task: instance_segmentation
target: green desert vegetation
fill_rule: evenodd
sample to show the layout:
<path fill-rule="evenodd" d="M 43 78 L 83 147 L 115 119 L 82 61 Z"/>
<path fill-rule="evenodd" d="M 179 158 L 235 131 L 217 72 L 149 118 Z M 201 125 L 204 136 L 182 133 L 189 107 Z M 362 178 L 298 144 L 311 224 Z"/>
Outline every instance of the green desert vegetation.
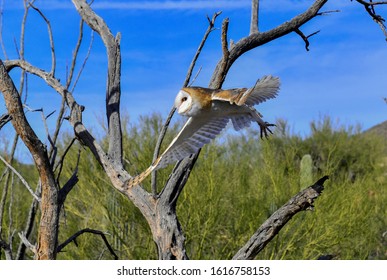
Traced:
<path fill-rule="evenodd" d="M 316 200 L 314 210 L 298 213 L 256 258 L 263 259 L 315 259 L 328 255 L 336 259 L 386 259 L 387 202 L 386 185 L 386 143 L 384 135 L 362 132 L 359 127 L 339 125 L 327 117 L 311 123 L 309 136 L 296 135 L 284 120 L 278 120 L 274 134 L 268 139 L 260 140 L 258 128 L 254 126 L 241 133 L 233 133 L 231 129 L 203 149 L 178 203 L 177 214 L 186 237 L 187 255 L 193 259 L 230 259 L 268 217 L 298 192 L 324 175 L 330 175 L 322 195 Z M 111 186 L 108 179 L 90 152 L 75 142 L 67 154 L 61 177 L 64 181 L 71 177 L 79 159 L 78 170 L 79 182 L 68 197 L 61 212 L 59 244 L 78 231 L 86 228 L 102 231 L 120 259 L 157 259 L 157 252 L 148 224 L 135 206 Z M 141 117 L 135 125 L 125 125 L 124 134 L 125 167 L 133 174 L 141 172 L 151 163 L 155 145 L 163 122 L 159 114 Z M 14 235 L 23 230 L 32 198 L 16 176 L 11 176 L 15 183 L 8 191 L 13 193 L 3 208 L 7 209 L 2 222 L 3 231 L 12 228 L 8 236 Z M 84 233 L 58 253 L 58 259 L 113 259 L 100 235 Z M 39 180 L 33 166 L 14 163 L 19 171 L 33 187 Z M 178 122 L 171 126 L 163 143 L 164 148 L 175 135 L 182 123 Z M 158 172 L 159 191 L 173 166 Z M 58 154 L 63 155 L 65 148 L 72 139 L 64 134 Z M 150 178 L 144 181 L 144 187 L 150 190 Z M 5 167 L 1 164 L 2 174 Z"/>

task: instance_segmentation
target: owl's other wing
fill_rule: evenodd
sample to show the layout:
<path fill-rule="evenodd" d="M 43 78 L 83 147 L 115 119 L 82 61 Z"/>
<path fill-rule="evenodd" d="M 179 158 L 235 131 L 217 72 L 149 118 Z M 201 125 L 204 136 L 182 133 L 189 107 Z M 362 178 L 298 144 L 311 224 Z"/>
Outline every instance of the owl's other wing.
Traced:
<path fill-rule="evenodd" d="M 228 117 L 220 118 L 214 118 L 210 119 L 203 117 L 190 117 L 181 130 L 171 143 L 164 153 L 162 154 L 154 164 L 156 169 L 162 168 L 171 163 L 176 162 L 190 155 L 195 153 L 206 144 L 216 137 L 226 126 L 229 121 Z"/>
<path fill-rule="evenodd" d="M 279 78 L 270 75 L 263 77 L 257 81 L 254 87 L 248 89 L 246 88 L 217 91 L 212 94 L 212 100 L 216 100 L 227 101 L 232 104 L 236 103 L 235 104 L 240 106 L 244 104 L 251 106 L 256 105 L 265 101 L 276 97 L 278 93 L 280 85 Z"/>

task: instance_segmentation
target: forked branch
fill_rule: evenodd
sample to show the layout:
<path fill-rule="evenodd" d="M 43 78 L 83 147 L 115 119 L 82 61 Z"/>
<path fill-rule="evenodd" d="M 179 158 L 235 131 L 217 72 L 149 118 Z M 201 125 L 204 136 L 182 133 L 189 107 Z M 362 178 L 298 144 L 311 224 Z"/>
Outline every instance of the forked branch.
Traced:
<path fill-rule="evenodd" d="M 380 15 L 376 13 L 375 8 L 378 5 L 386 5 L 387 3 L 387 1 L 371 1 L 355 0 L 359 3 L 362 4 L 367 12 L 371 17 L 379 26 L 384 34 L 386 41 L 387 39 L 387 32 L 385 24 L 385 19 Z"/>
<path fill-rule="evenodd" d="M 210 82 L 210 88 L 214 88 L 216 89 L 221 87 L 230 68 L 235 61 L 242 55 L 250 50 L 293 32 L 295 30 L 318 15 L 320 9 L 325 5 L 328 0 L 317 0 L 303 13 L 284 23 L 266 32 L 259 32 L 253 33 L 241 39 L 231 49 L 226 62 L 224 57 L 219 61 L 214 72 Z"/>
<path fill-rule="evenodd" d="M 121 36 L 119 32 L 115 38 L 110 30 L 102 18 L 96 14 L 86 2 L 85 0 L 72 0 L 72 1 L 83 20 L 95 31 L 100 35 L 104 43 L 107 52 L 108 64 L 108 72 L 106 94 L 106 110 L 108 127 L 109 141 L 108 155 L 118 167 L 122 167 L 123 152 L 122 147 L 122 136 L 120 112 L 119 104 L 120 106 L 121 86 L 121 65 L 120 42 Z"/>

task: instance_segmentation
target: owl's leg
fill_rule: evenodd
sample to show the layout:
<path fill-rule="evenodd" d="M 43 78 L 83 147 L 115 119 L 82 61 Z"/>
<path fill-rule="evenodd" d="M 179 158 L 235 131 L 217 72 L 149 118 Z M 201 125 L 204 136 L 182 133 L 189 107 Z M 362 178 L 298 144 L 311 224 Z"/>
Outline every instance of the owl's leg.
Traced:
<path fill-rule="evenodd" d="M 274 134 L 273 133 L 269 127 L 276 126 L 275 124 L 271 124 L 267 122 L 266 122 L 262 119 L 262 115 L 253 107 L 249 107 L 251 116 L 252 116 L 255 121 L 256 121 L 260 128 L 260 134 L 261 140 L 263 137 L 268 138 L 269 133 L 272 134 Z"/>

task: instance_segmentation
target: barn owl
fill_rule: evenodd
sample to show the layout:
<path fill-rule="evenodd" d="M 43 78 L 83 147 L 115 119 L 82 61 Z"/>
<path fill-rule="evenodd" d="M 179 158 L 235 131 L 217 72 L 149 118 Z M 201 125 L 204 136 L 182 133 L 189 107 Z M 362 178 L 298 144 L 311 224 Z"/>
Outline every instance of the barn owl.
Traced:
<path fill-rule="evenodd" d="M 171 163 L 176 162 L 190 155 L 195 153 L 206 144 L 216 137 L 226 126 L 230 120 L 235 130 L 240 130 L 245 127 L 249 126 L 252 121 L 256 121 L 260 128 L 261 138 L 268 135 L 271 131 L 269 127 L 274 125 L 263 121 L 262 116 L 253 106 L 272 98 L 276 98 L 280 85 L 279 78 L 271 76 L 264 76 L 256 82 L 252 88 L 246 88 L 223 90 L 221 89 L 217 90 L 199 87 L 186 87 L 181 89 L 178 93 L 175 99 L 174 106 L 179 114 L 188 117 L 188 119 L 181 130 L 166 149 L 152 164 L 149 168 L 137 176 L 130 178 L 127 182 L 127 186 L 131 187 L 139 184 L 153 171 L 164 167 Z"/>

